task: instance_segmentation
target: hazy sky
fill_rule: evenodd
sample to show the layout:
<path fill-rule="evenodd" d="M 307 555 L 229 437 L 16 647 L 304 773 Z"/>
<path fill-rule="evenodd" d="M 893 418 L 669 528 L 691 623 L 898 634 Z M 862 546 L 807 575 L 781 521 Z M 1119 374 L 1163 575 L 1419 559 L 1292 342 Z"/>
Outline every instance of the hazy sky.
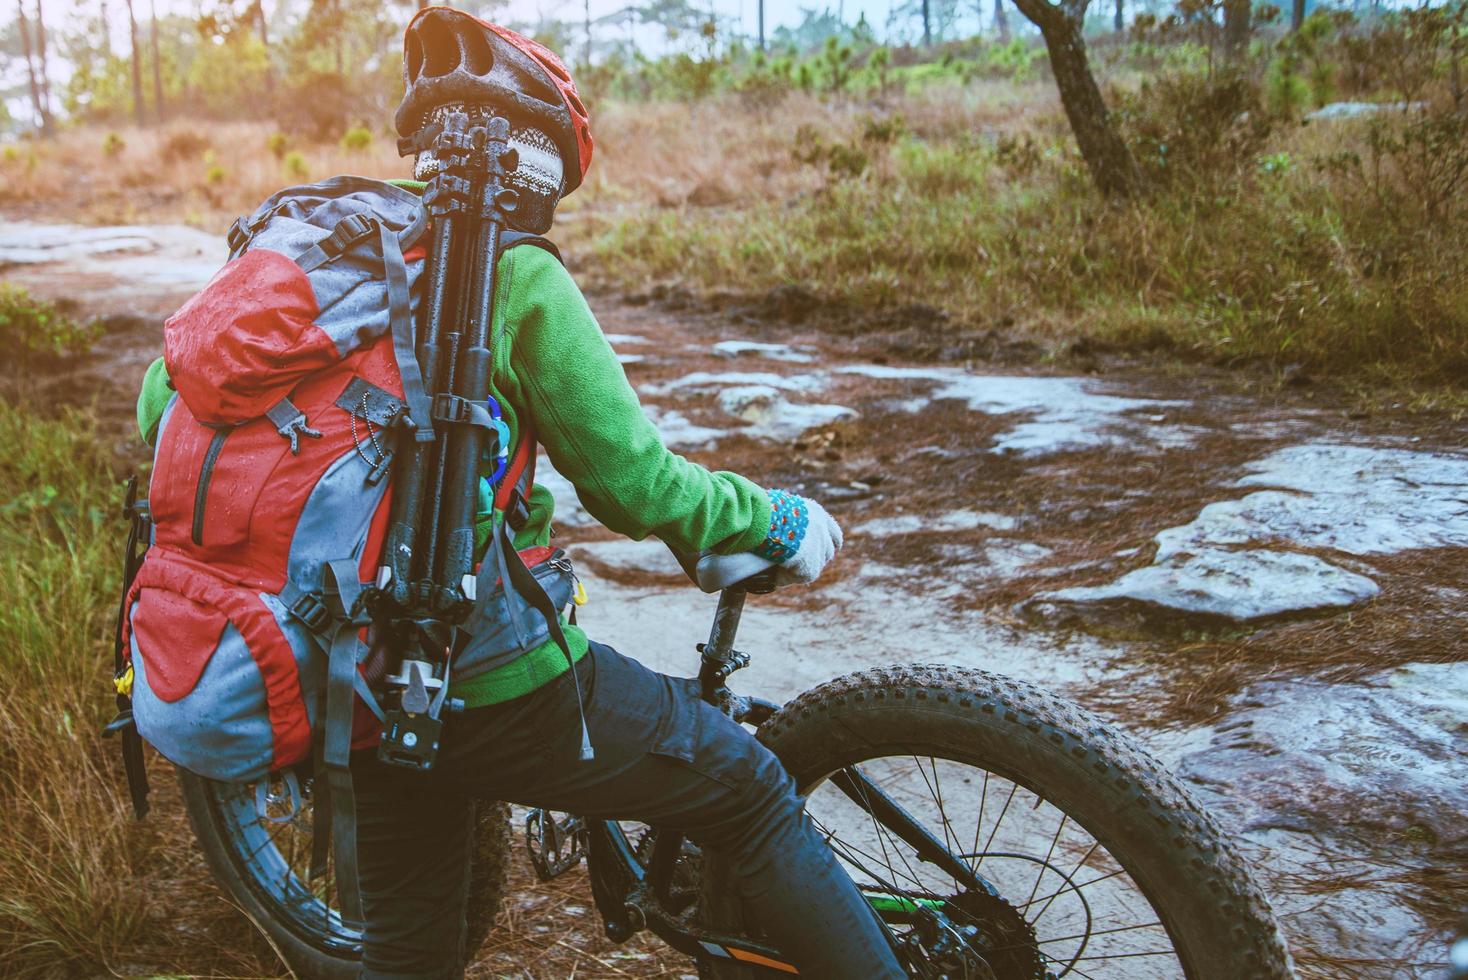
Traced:
<path fill-rule="evenodd" d="M 819 9 L 825 7 L 840 13 L 847 22 L 855 22 L 862 13 L 880 33 L 893 6 L 901 6 L 901 0 L 846 0 L 830 3 L 786 3 L 767 0 L 765 7 L 767 36 L 780 26 L 793 26 L 801 21 L 801 6 Z M 583 16 L 583 0 L 512 0 L 501 19 L 534 23 L 542 14 L 580 24 Z M 756 0 L 694 0 L 699 6 L 714 9 L 722 19 L 732 19 L 743 33 L 754 37 L 757 27 Z M 126 8 L 122 0 L 111 0 L 108 5 L 113 45 L 121 50 L 127 43 Z M 209 3 L 198 0 L 154 0 L 160 15 L 173 13 L 194 14 Z M 623 9 L 629 0 L 591 0 L 590 8 L 593 19 Z M 638 35 L 638 42 L 654 49 L 659 45 L 661 31 L 648 27 Z M 70 0 L 42 0 L 50 19 L 59 15 L 50 13 L 53 9 L 74 7 Z M 148 0 L 135 0 L 136 13 L 141 21 L 149 14 Z M 271 16 L 282 0 L 265 0 L 267 16 Z M 304 0 L 284 0 L 292 10 L 304 9 Z M 13 17 L 13 7 L 0 7 L 0 17 Z M 405 6 L 402 11 L 405 24 L 411 11 Z M 976 16 L 967 11 L 965 21 L 975 22 Z M 95 0 L 85 5 L 92 8 Z"/>

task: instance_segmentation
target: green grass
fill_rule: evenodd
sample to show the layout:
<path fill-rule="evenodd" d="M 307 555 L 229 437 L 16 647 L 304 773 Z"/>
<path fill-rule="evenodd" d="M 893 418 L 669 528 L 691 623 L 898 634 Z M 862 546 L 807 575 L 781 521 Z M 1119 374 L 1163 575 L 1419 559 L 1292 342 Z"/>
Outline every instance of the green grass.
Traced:
<path fill-rule="evenodd" d="M 9 970 L 96 969 L 111 960 L 117 947 L 136 940 L 147 909 L 136 893 L 139 879 L 129 855 L 129 824 L 98 735 L 109 714 L 108 614 L 119 571 L 115 510 L 120 488 L 109 458 L 84 416 L 72 413 L 50 422 L 9 404 L 0 406 L 0 485 L 11 489 L 0 505 L 0 664 L 7 694 L 0 702 L 0 823 L 8 828 L 6 846 L 0 849 L 0 956 Z"/>

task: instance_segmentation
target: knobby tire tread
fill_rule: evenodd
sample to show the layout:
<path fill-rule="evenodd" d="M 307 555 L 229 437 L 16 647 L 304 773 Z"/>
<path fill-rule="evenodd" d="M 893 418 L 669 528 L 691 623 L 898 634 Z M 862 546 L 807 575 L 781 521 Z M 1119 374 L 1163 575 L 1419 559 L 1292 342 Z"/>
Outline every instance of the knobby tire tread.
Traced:
<path fill-rule="evenodd" d="M 1237 850 L 1218 825 L 1173 775 L 1138 745 L 1083 708 L 1024 682 L 972 668 L 933 664 L 874 668 L 839 677 L 794 698 L 759 729 L 758 738 L 780 757 L 805 792 L 809 781 L 828 774 L 834 745 L 849 745 L 853 739 L 893 753 L 921 738 L 915 733 L 946 731 L 948 744 L 973 743 L 978 758 L 984 731 L 1012 745 L 1006 774 L 1003 759 L 976 759 L 983 767 L 1027 782 L 1059 805 L 1046 782 L 1075 781 L 1065 767 L 1083 766 L 1097 794 L 1122 805 L 1117 816 L 1087 821 L 1086 828 L 1114 854 L 1171 865 L 1173 882 L 1143 881 L 1144 869 L 1131 872 L 1139 885 L 1177 890 L 1183 881 L 1188 897 L 1187 921 L 1174 922 L 1179 951 L 1190 941 L 1196 954 L 1191 975 L 1202 980 L 1235 980 L 1242 977 L 1285 980 L 1293 976 L 1292 961 L 1267 899 Z M 705 920 L 720 929 L 740 931 L 746 916 L 728 897 L 732 890 L 715 876 L 704 884 Z M 703 959 L 699 975 L 717 980 L 750 980 L 767 974 Z M 1149 840 L 1106 840 L 1129 834 L 1127 822 L 1140 812 L 1150 829 Z M 1165 917 L 1178 910 L 1157 909 Z"/>

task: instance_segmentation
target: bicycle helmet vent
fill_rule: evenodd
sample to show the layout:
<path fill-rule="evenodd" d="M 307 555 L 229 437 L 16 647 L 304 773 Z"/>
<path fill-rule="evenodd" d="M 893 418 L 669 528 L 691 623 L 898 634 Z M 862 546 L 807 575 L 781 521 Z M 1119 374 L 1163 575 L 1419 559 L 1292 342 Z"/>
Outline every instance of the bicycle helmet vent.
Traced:
<path fill-rule="evenodd" d="M 404 40 L 404 97 L 396 112 L 395 123 L 399 137 L 410 137 L 421 129 L 436 108 L 444 106 L 484 106 L 506 117 L 513 127 L 539 130 L 553 142 L 564 163 L 562 198 L 579 186 L 590 164 L 593 148 L 588 115 L 577 93 L 575 84 L 561 59 L 544 46 L 513 31 L 448 7 L 435 6 L 420 10 L 407 27 Z"/>

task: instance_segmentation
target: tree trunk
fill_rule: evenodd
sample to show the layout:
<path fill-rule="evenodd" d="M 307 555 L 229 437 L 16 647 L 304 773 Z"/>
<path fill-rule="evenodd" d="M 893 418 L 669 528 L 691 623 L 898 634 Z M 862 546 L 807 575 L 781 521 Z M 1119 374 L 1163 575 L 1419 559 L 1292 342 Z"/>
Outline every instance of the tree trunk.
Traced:
<path fill-rule="evenodd" d="M 923 45 L 927 47 L 931 46 L 932 40 L 931 36 L 930 13 L 930 5 L 929 0 L 922 0 L 922 6 L 921 10 L 923 25 Z"/>
<path fill-rule="evenodd" d="M 108 0 L 100 0 L 99 5 L 100 11 L 99 24 L 100 22 L 99 38 L 100 48 L 105 58 L 110 59 L 113 53 L 108 26 L 110 22 L 108 15 Z"/>
<path fill-rule="evenodd" d="M 1230 61 L 1235 61 L 1246 52 L 1251 30 L 1251 0 L 1224 0 L 1224 45 L 1226 55 Z"/>
<path fill-rule="evenodd" d="M 765 7 L 764 0 L 757 0 L 758 41 L 760 51 L 764 51 L 766 46 L 765 31 Z"/>
<path fill-rule="evenodd" d="M 1119 34 L 1123 32 L 1124 28 L 1124 0 L 1115 0 L 1114 27 L 1115 32 Z"/>
<path fill-rule="evenodd" d="M 1292 0 L 1291 25 L 1291 32 L 1298 31 L 1302 25 L 1305 17 L 1306 0 Z"/>
<path fill-rule="evenodd" d="M 590 8 L 590 0 L 584 0 L 583 8 L 585 40 L 584 51 L 584 63 L 589 67 L 591 63 L 592 47 L 592 30 Z"/>
<path fill-rule="evenodd" d="M 40 88 L 34 60 L 29 23 L 25 13 L 23 0 L 17 0 L 18 24 L 28 75 L 29 87 L 33 109 L 33 120 L 38 127 L 43 126 L 43 113 Z"/>
<path fill-rule="evenodd" d="M 158 34 L 158 23 L 156 11 L 156 0 L 150 0 L 150 48 L 152 67 L 153 93 L 155 105 L 155 113 L 157 121 L 161 123 L 166 117 L 161 71 L 161 64 Z"/>
<path fill-rule="evenodd" d="M 1083 158 L 1099 191 L 1108 198 L 1134 197 L 1142 188 L 1141 174 L 1128 148 L 1111 123 L 1105 104 L 1090 68 L 1082 33 L 1087 0 L 1069 0 L 1062 6 L 1043 0 L 1014 0 L 1019 10 L 1041 30 L 1064 109 Z"/>
<path fill-rule="evenodd" d="M 1004 0 L 994 0 L 994 22 L 1000 43 L 1008 43 L 1010 39 L 1010 29 L 1004 4 Z"/>
<path fill-rule="evenodd" d="M 263 0 L 255 0 L 252 10 L 253 17 L 257 30 L 258 38 L 264 50 L 266 60 L 265 81 L 267 91 L 273 94 L 275 87 L 274 65 L 270 55 L 270 50 L 267 21 L 263 6 Z"/>
<path fill-rule="evenodd" d="M 49 134 L 53 128 L 53 119 L 49 86 L 49 66 L 47 54 L 47 41 L 41 0 L 36 0 L 37 45 L 42 121 L 42 132 Z"/>
<path fill-rule="evenodd" d="M 131 71 L 135 120 L 138 126 L 143 126 L 145 108 L 144 104 L 140 54 L 138 41 L 137 28 L 134 12 L 133 0 L 125 0 L 129 21 L 131 52 Z"/>

